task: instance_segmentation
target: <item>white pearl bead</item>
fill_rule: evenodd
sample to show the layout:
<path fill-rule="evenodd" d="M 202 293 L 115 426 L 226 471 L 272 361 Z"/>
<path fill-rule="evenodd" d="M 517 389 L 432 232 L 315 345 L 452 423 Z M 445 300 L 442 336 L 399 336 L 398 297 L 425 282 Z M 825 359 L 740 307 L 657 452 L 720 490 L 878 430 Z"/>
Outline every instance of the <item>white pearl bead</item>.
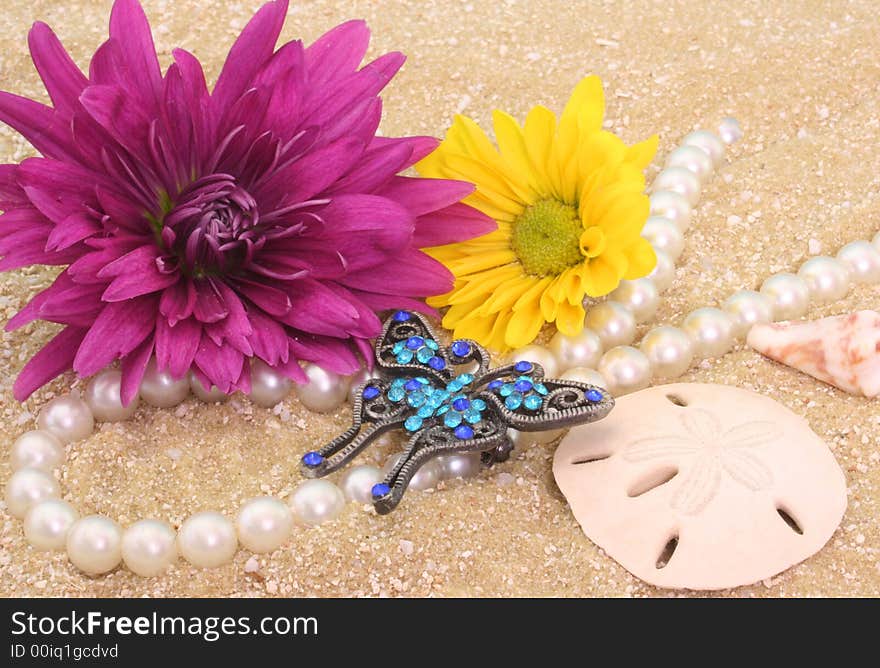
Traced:
<path fill-rule="evenodd" d="M 732 320 L 728 314 L 720 309 L 708 307 L 695 310 L 685 318 L 682 328 L 693 340 L 695 357 L 700 358 L 718 357 L 729 351 L 733 345 L 733 325 Z"/>
<path fill-rule="evenodd" d="M 557 361 L 554 355 L 546 348 L 540 345 L 532 344 L 516 350 L 511 353 L 508 357 L 508 363 L 513 364 L 520 361 L 526 361 L 542 366 L 545 378 L 555 378 L 559 370 Z"/>
<path fill-rule="evenodd" d="M 798 318 L 805 314 L 809 305 L 809 289 L 805 281 L 794 274 L 788 273 L 780 273 L 767 278 L 760 288 L 760 292 L 772 300 L 775 321 L 790 320 Z"/>
<path fill-rule="evenodd" d="M 304 367 L 304 371 L 309 380 L 307 384 L 297 385 L 294 390 L 300 402 L 308 409 L 315 412 L 326 413 L 334 411 L 346 400 L 349 389 L 345 378 L 331 371 L 326 370 L 315 364 L 310 363 Z"/>
<path fill-rule="evenodd" d="M 737 337 L 744 336 L 753 325 L 758 324 L 769 323 L 773 321 L 773 303 L 769 297 L 756 291 L 746 290 L 741 290 L 730 296 L 722 305 L 723 310 L 730 316 L 733 326 L 733 335 Z"/>
<path fill-rule="evenodd" d="M 701 182 L 705 182 L 712 174 L 714 170 L 714 165 L 711 157 L 703 150 L 700 147 L 684 145 L 677 148 L 670 153 L 667 160 L 667 167 L 681 167 L 687 169 L 695 174 Z"/>
<path fill-rule="evenodd" d="M 349 403 L 353 405 L 357 394 L 363 384 L 370 380 L 378 377 L 378 372 L 374 369 L 373 371 L 369 371 L 365 368 L 363 368 L 348 378 L 348 382 L 349 388 L 347 398 Z"/>
<path fill-rule="evenodd" d="M 583 383 L 596 386 L 607 390 L 607 382 L 602 374 L 596 370 L 591 368 L 572 368 L 563 373 L 560 378 L 566 380 Z"/>
<path fill-rule="evenodd" d="M 432 459 L 423 463 L 415 473 L 410 480 L 407 489 L 422 491 L 434 488 L 440 480 L 443 472 L 441 467 L 438 463 L 437 459 Z M 383 478 L 387 476 L 395 467 L 405 453 L 398 453 L 393 455 L 388 459 L 383 467 L 382 472 Z"/>
<path fill-rule="evenodd" d="M 653 183 L 653 191 L 656 192 L 669 190 L 680 193 L 687 199 L 691 206 L 695 206 L 699 200 L 702 188 L 700 180 L 692 171 L 683 167 L 669 167 L 660 172 L 655 179 Z"/>
<path fill-rule="evenodd" d="M 531 432 L 523 432 L 510 428 L 507 431 L 507 437 L 513 447 L 514 451 L 520 450 L 533 444 L 535 442 L 531 438 Z"/>
<path fill-rule="evenodd" d="M 176 406 L 185 400 L 190 392 L 190 382 L 187 375 L 178 379 L 173 378 L 169 372 L 158 370 L 156 360 L 150 359 L 141 383 L 139 392 L 142 400 L 152 406 L 160 408 L 168 408 Z"/>
<path fill-rule="evenodd" d="M 830 257 L 819 256 L 809 259 L 800 267 L 798 274 L 807 284 L 811 299 L 820 303 L 836 301 L 844 297 L 850 286 L 850 269 L 840 261 Z"/>
<path fill-rule="evenodd" d="M 684 248 L 684 238 L 680 230 L 672 220 L 658 216 L 648 218 L 643 228 L 641 236 L 649 241 L 656 251 L 661 251 L 665 253 L 674 261 L 678 259 Z"/>
<path fill-rule="evenodd" d="M 640 344 L 640 348 L 651 364 L 654 376 L 658 378 L 676 378 L 687 371 L 693 359 L 693 344 L 689 335 L 681 329 L 669 326 L 662 326 L 650 330 L 643 338 Z"/>
<path fill-rule="evenodd" d="M 575 336 L 569 337 L 558 331 L 551 339 L 548 348 L 557 361 L 557 373 L 575 367 L 595 367 L 603 351 L 601 341 L 598 335 L 588 328 L 584 328 L 580 333 Z"/>
<path fill-rule="evenodd" d="M 33 468 L 50 472 L 62 464 L 65 458 L 64 446 L 58 438 L 50 432 L 42 430 L 31 430 L 18 437 L 11 448 L 11 465 L 13 470 L 25 468 Z"/>
<path fill-rule="evenodd" d="M 207 511 L 195 514 L 188 518 L 181 526 L 178 532 L 177 545 L 180 554 L 193 565 L 202 568 L 215 568 L 230 562 L 237 551 L 237 537 L 233 523 L 220 513 Z"/>
<path fill-rule="evenodd" d="M 65 549 L 67 534 L 70 528 L 78 518 L 78 514 L 71 505 L 61 499 L 47 499 L 31 507 L 24 519 L 24 534 L 31 546 L 38 550 L 45 551 L 56 551 Z"/>
<path fill-rule="evenodd" d="M 213 384 L 209 389 L 204 386 L 201 380 L 191 373 L 189 379 L 190 385 L 190 389 L 195 396 L 201 401 L 205 403 L 222 403 L 228 400 L 229 396 Z"/>
<path fill-rule="evenodd" d="M 123 561 L 129 570 L 142 577 L 153 577 L 163 574 L 177 559 L 177 535 L 173 528 L 165 522 L 151 519 L 145 519 L 135 523 L 125 530 L 122 537 L 121 554 Z"/>
<path fill-rule="evenodd" d="M 441 475 L 442 479 L 471 478 L 477 476 L 482 470 L 481 456 L 480 453 L 463 453 L 440 456 L 436 460 L 441 471 Z"/>
<path fill-rule="evenodd" d="M 292 387 L 292 381 L 279 371 L 271 367 L 260 359 L 254 359 L 251 371 L 251 385 L 250 398 L 253 403 L 266 408 L 272 408 L 288 396 Z"/>
<path fill-rule="evenodd" d="M 725 146 L 721 139 L 712 132 L 704 130 L 698 130 L 687 135 L 682 141 L 682 145 L 695 146 L 705 151 L 711 158 L 716 168 L 720 165 L 723 159 L 725 150 Z"/>
<path fill-rule="evenodd" d="M 639 350 L 630 346 L 617 346 L 606 352 L 600 361 L 598 370 L 606 378 L 608 390 L 614 396 L 619 396 L 648 387 L 651 379 L 651 366 L 647 357 Z"/>
<path fill-rule="evenodd" d="M 880 282 L 880 250 L 867 241 L 860 240 L 852 242 L 841 248 L 837 255 L 837 259 L 843 263 L 850 269 L 852 281 L 856 283 L 873 283 Z"/>
<path fill-rule="evenodd" d="M 585 325 L 594 331 L 599 337 L 606 350 L 619 345 L 627 345 L 632 342 L 635 336 L 636 323 L 632 312 L 620 303 L 613 301 L 607 301 L 597 305 L 588 311 L 586 316 Z"/>
<path fill-rule="evenodd" d="M 258 497 L 247 502 L 241 507 L 237 520 L 238 539 L 244 547 L 255 553 L 268 553 L 279 549 L 287 540 L 291 533 L 293 525 L 293 518 L 290 508 L 281 500 L 271 497 Z"/>
<path fill-rule="evenodd" d="M 90 515 L 76 521 L 69 529 L 66 539 L 66 547 L 69 560 L 80 570 L 89 575 L 99 575 L 113 570 L 121 561 L 121 552 L 122 530 L 116 522 L 106 517 L 98 515 Z"/>
<path fill-rule="evenodd" d="M 743 132 L 739 122 L 736 118 L 730 117 L 725 117 L 719 125 L 718 134 L 724 143 L 730 145 L 740 140 L 743 136 Z"/>
<path fill-rule="evenodd" d="M 659 304 L 659 295 L 656 287 L 651 279 L 645 277 L 629 281 L 625 280 L 621 282 L 617 289 L 610 294 L 609 298 L 622 304 L 632 312 L 637 323 L 645 322 L 651 319 L 655 314 Z M 582 366 L 595 366 L 593 364 Z"/>
<path fill-rule="evenodd" d="M 23 468 L 13 473 L 7 482 L 5 492 L 5 499 L 7 510 L 11 515 L 19 519 L 23 518 L 31 507 L 47 499 L 60 497 L 60 488 L 58 483 L 52 475 L 44 471 L 30 468 Z"/>
<path fill-rule="evenodd" d="M 655 250 L 657 261 L 655 267 L 650 274 L 646 277 L 652 281 L 659 292 L 667 290 L 672 284 L 676 276 L 675 266 L 673 260 L 664 252 Z"/>
<path fill-rule="evenodd" d="M 102 422 L 118 422 L 130 419 L 136 411 L 139 403 L 137 394 L 127 406 L 123 406 L 121 398 L 121 387 L 122 375 L 120 371 L 115 369 L 106 369 L 95 376 L 90 380 L 85 391 L 84 400 L 89 407 L 95 419 Z"/>
<path fill-rule="evenodd" d="M 38 428 L 50 432 L 64 443 L 82 440 L 92 434 L 94 427 L 94 418 L 88 406 L 79 396 L 74 394 L 55 398 L 43 407 L 39 414 L 37 421 Z"/>
<path fill-rule="evenodd" d="M 372 487 L 382 481 L 384 474 L 380 468 L 369 465 L 360 465 L 349 468 L 340 478 L 339 485 L 347 501 L 353 501 L 363 504 L 372 502 Z"/>
<path fill-rule="evenodd" d="M 340 514 L 345 505 L 345 498 L 341 490 L 330 481 L 322 479 L 315 479 L 302 482 L 293 493 L 288 502 L 296 522 L 308 526 L 316 526 L 324 522 L 333 520 Z"/>
<path fill-rule="evenodd" d="M 688 200 L 684 196 L 677 192 L 665 190 L 654 192 L 650 197 L 650 215 L 663 217 L 673 221 L 683 233 L 689 228 L 692 215 L 692 208 Z"/>

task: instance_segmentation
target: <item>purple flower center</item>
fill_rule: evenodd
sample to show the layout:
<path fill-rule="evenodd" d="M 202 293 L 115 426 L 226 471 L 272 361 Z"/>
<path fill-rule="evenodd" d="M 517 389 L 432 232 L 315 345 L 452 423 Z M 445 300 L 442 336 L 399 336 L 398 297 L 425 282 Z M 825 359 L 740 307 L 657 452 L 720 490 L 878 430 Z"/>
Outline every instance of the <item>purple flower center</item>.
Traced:
<path fill-rule="evenodd" d="M 262 247 L 266 239 L 259 226 L 260 218 L 256 201 L 231 175 L 214 174 L 198 179 L 182 191 L 164 219 L 163 224 L 173 235 L 162 230 L 162 238 L 171 253 L 188 273 L 199 275 L 219 272 L 227 273 L 246 268 L 250 263 L 255 252 Z M 167 258 L 166 262 L 174 263 L 173 258 Z"/>

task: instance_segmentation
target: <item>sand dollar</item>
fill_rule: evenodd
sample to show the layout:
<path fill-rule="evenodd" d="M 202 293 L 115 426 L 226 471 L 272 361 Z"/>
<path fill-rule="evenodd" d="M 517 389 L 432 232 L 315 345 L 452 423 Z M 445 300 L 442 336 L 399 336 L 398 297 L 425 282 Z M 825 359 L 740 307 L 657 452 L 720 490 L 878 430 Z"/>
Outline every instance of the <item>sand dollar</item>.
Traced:
<path fill-rule="evenodd" d="M 749 584 L 772 576 L 814 554 L 829 540 L 847 508 L 845 476 L 826 445 L 809 427 L 806 421 L 774 400 L 742 389 L 709 384 L 674 384 L 650 388 L 618 399 L 615 408 L 605 420 L 571 429 L 556 451 L 553 470 L 558 484 L 588 537 L 635 576 L 660 587 L 715 590 Z"/>

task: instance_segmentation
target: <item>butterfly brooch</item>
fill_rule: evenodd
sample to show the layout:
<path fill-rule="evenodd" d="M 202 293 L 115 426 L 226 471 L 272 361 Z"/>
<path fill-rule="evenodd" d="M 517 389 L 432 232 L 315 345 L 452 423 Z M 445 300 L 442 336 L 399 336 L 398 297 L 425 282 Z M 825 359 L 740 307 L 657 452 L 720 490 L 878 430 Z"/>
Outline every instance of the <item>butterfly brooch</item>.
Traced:
<path fill-rule="evenodd" d="M 454 340 L 448 347 L 441 346 L 425 319 L 414 312 L 398 311 L 387 320 L 374 352 L 380 377 L 368 380 L 356 390 L 352 426 L 319 450 L 308 452 L 302 459 L 302 473 L 308 477 L 322 477 L 346 465 L 380 435 L 400 428 L 411 434 L 403 455 L 384 480 L 371 489 L 373 504 L 379 514 L 388 514 L 399 504 L 412 477 L 425 462 L 440 455 L 480 452 L 485 467 L 507 459 L 513 446 L 507 435 L 508 428 L 524 431 L 546 431 L 595 421 L 608 415 L 615 402 L 603 388 L 572 381 L 545 379 L 541 365 L 524 360 L 490 370 L 488 351 L 469 339 Z"/>

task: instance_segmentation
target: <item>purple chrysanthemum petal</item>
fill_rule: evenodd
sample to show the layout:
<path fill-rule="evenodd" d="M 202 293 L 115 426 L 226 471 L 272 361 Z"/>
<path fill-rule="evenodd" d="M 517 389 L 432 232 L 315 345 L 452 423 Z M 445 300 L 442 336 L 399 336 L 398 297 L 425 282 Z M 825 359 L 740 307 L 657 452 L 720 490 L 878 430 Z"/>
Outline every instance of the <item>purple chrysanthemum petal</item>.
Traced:
<path fill-rule="evenodd" d="M 82 91 L 88 84 L 88 80 L 76 65 L 51 29 L 45 23 L 36 22 L 30 32 L 28 38 L 31 56 L 37 70 L 56 109 L 61 110 L 70 110 L 75 108 L 77 100 Z"/>
<path fill-rule="evenodd" d="M 173 377 L 179 378 L 184 376 L 192 364 L 202 337 L 202 324 L 192 317 L 179 321 L 172 327 L 167 320 L 160 318 L 157 323 L 155 342 L 155 348 L 158 367 L 169 371 Z"/>
<path fill-rule="evenodd" d="M 128 354 L 122 357 L 121 362 L 122 381 L 120 394 L 123 405 L 129 405 L 138 392 L 140 384 L 145 372 L 154 348 L 153 337 L 149 337 Z"/>
<path fill-rule="evenodd" d="M 66 327 L 29 360 L 14 383 L 13 392 L 16 399 L 22 401 L 32 394 L 35 390 L 64 372 L 70 368 L 77 350 L 87 331 L 85 328 Z"/>
<path fill-rule="evenodd" d="M 0 119 L 22 133 L 45 156 L 0 168 L 0 270 L 35 264 L 69 265 L 6 326 L 12 329 L 41 318 L 69 326 L 28 364 L 15 389 L 20 399 L 70 366 L 83 376 L 120 361 L 123 401 L 132 401 L 151 355 L 176 377 L 191 371 L 199 381 L 227 392 L 250 390 L 250 357 L 259 358 L 299 383 L 307 381 L 299 363 L 310 360 L 339 373 L 353 373 L 369 355 L 369 340 L 381 331 L 377 310 L 404 308 L 431 312 L 419 298 L 448 291 L 452 275 L 419 248 L 470 238 L 488 231 L 493 223 L 459 201 L 471 192 L 471 185 L 396 176 L 435 148 L 437 141 L 430 137 L 376 138 L 382 112 L 381 91 L 405 61 L 401 54 L 389 53 L 361 67 L 370 34 L 363 22 L 353 21 L 332 29 L 308 49 L 295 40 L 275 50 L 288 5 L 282 0 L 265 5 L 246 27 L 231 50 L 212 93 L 200 62 L 186 51 L 173 50 L 174 62 L 163 76 L 145 15 L 136 0 L 115 0 L 108 39 L 96 51 L 84 76 L 47 25 L 36 23 L 29 37 L 32 56 L 55 108 L 0 91 Z"/>

